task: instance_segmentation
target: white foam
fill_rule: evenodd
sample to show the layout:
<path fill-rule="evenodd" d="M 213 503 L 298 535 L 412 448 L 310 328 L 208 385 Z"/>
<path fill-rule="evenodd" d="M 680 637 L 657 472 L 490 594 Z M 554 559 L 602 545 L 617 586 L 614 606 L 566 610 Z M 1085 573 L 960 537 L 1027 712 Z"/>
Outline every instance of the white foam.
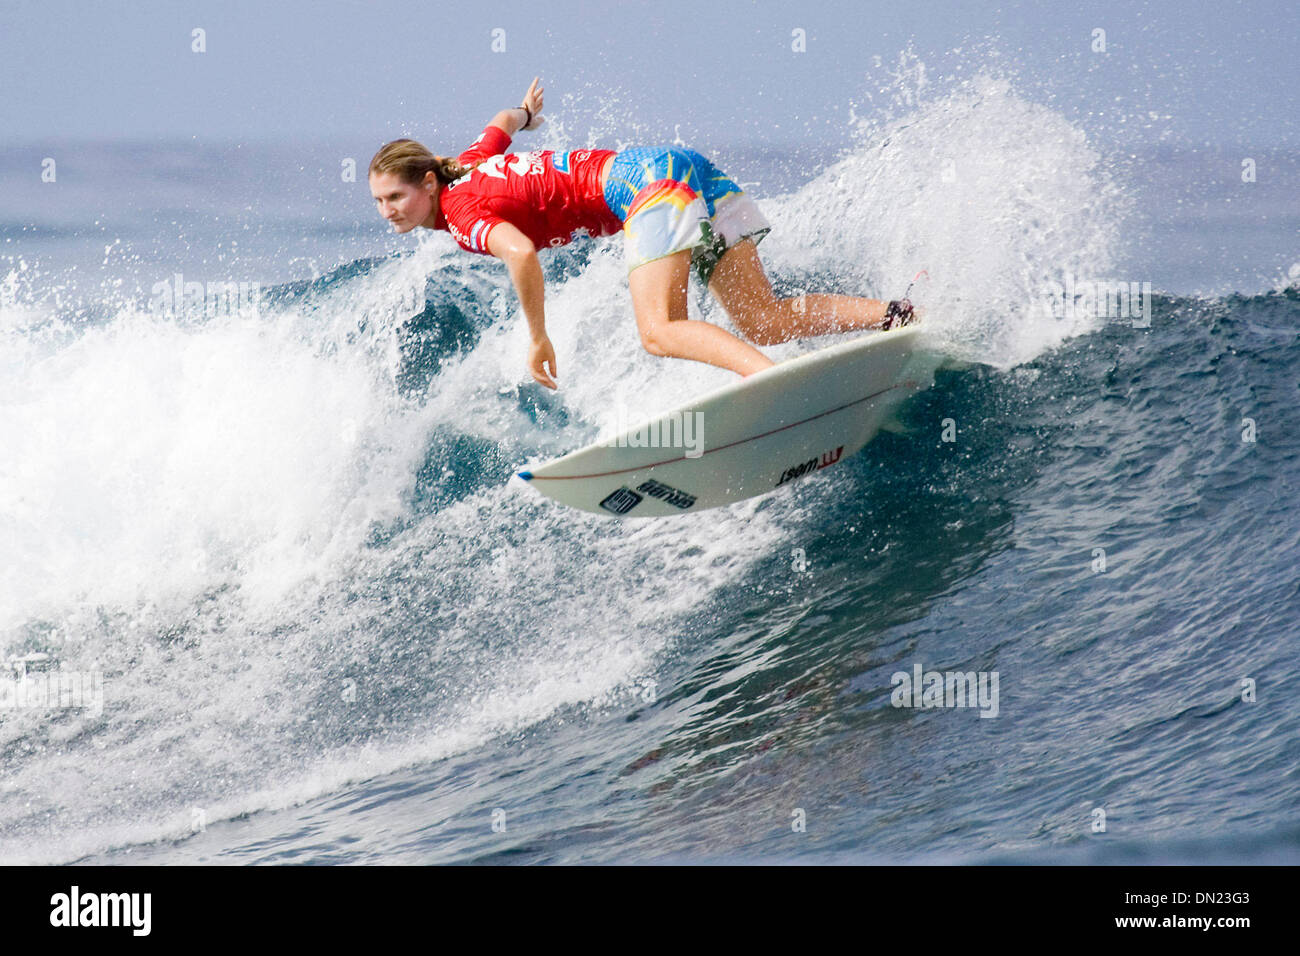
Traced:
<path fill-rule="evenodd" d="M 1080 277 L 1111 278 L 1115 268 L 1120 226 L 1130 207 L 1081 131 L 1051 111 L 1017 96 L 1008 81 L 977 75 L 946 95 L 913 96 L 913 111 L 897 121 L 860 123 L 861 147 L 827 169 L 797 193 L 766 204 L 775 228 L 763 245 L 764 255 L 790 267 L 842 275 L 847 284 L 884 299 L 900 297 L 913 277 L 924 268 L 930 277 L 918 282 L 910 297 L 927 309 L 926 325 L 939 332 L 954 357 L 1008 367 L 1028 361 L 1064 340 L 1095 327 L 1096 321 L 1082 315 L 1070 321 L 1048 317 L 1043 308 L 1044 290 L 1067 273 Z"/>

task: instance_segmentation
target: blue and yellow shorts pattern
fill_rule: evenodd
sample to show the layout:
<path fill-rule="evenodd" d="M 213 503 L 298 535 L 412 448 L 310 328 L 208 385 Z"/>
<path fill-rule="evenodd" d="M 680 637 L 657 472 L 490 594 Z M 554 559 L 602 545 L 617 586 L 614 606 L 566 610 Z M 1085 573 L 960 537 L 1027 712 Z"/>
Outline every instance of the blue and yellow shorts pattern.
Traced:
<path fill-rule="evenodd" d="M 626 261 L 629 273 L 638 266 L 688 248 L 692 249 L 692 267 L 706 289 L 714 269 L 725 251 L 745 237 L 757 242 L 770 231 L 770 225 L 754 203 L 735 183 L 698 152 L 677 147 L 635 147 L 616 154 L 606 184 L 604 198 L 611 211 L 624 223 Z"/>

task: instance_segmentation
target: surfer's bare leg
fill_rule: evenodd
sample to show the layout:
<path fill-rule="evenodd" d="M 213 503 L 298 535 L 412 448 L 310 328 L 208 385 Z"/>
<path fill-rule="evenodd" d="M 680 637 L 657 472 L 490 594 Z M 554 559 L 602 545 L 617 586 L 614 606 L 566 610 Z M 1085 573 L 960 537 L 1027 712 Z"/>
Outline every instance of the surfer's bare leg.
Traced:
<path fill-rule="evenodd" d="M 752 346 L 716 325 L 687 318 L 687 285 L 691 253 L 689 249 L 636 266 L 629 274 L 629 284 L 638 328 L 644 349 L 657 356 L 690 359 L 725 368 L 745 376 L 772 366 L 773 362 Z"/>
<path fill-rule="evenodd" d="M 828 294 L 811 294 L 785 299 L 776 298 L 759 260 L 754 241 L 746 239 L 735 244 L 725 252 L 712 273 L 709 289 L 721 303 L 736 326 L 749 340 L 759 345 L 774 345 L 795 338 L 881 327 L 889 303 L 880 300 Z"/>

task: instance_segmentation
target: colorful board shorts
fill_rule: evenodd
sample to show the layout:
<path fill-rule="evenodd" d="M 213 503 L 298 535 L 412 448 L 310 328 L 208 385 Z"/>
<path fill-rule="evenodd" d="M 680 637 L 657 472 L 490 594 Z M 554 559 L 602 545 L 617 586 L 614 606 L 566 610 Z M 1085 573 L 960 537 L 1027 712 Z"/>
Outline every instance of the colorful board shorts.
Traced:
<path fill-rule="evenodd" d="M 714 269 L 726 250 L 746 237 L 757 243 L 770 231 L 770 225 L 751 198 L 699 152 L 672 146 L 630 148 L 617 153 L 609 172 L 604 197 L 611 211 L 624 223 L 626 261 L 629 272 L 641 264 L 692 248 L 691 266 L 706 289 Z"/>

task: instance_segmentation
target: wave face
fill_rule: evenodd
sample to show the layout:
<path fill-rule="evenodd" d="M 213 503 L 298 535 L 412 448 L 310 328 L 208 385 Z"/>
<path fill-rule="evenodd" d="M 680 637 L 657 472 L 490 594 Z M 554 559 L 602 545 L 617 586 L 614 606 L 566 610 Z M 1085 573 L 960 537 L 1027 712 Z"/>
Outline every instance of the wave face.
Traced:
<path fill-rule="evenodd" d="M 86 307 L 41 294 L 41 279 L 15 266 L 0 311 L 0 637 L 5 661 L 46 685 L 78 675 L 90 704 L 0 708 L 0 857 L 7 861 L 390 861 L 841 858 L 1078 853 L 1100 806 L 1119 855 L 1178 856 L 1165 842 L 1224 832 L 1252 838 L 1295 814 L 1299 706 L 1286 690 L 1297 671 L 1297 288 L 1288 284 L 1255 296 L 1150 295 L 1146 323 L 1051 305 L 1057 283 L 1118 275 L 1130 200 L 1081 132 L 997 79 L 979 78 L 914 103 L 796 190 L 763 201 L 775 228 L 761 250 L 779 292 L 848 291 L 895 298 L 915 273 L 934 340 L 956 359 L 863 454 L 787 492 L 681 521 L 617 524 L 565 510 L 506 485 L 513 467 L 593 440 L 618 401 L 629 419 L 730 380 L 725 371 L 649 358 L 636 341 L 618 244 L 577 243 L 546 258 L 548 317 L 564 389 L 545 393 L 526 375 L 526 330 L 499 267 L 429 240 L 405 255 L 358 259 L 235 308 L 149 309 L 106 291 Z M 999 672 L 1000 715 L 892 707 L 893 674 L 924 670 Z M 770 350 L 778 358 L 834 341 L 822 338 Z M 714 304 L 694 297 L 692 314 L 726 322 Z"/>

